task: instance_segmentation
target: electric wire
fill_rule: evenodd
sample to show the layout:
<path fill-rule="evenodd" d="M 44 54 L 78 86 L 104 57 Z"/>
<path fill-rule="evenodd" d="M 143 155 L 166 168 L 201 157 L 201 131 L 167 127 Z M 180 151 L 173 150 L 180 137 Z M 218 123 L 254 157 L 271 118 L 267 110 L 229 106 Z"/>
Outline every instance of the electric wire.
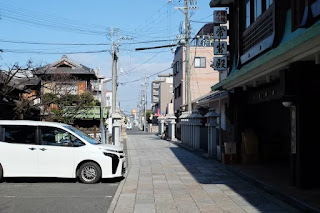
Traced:
<path fill-rule="evenodd" d="M 0 51 L 4 53 L 12 53 L 23 54 L 27 53 L 34 54 L 55 54 L 59 55 L 68 54 L 90 54 L 101 53 L 110 52 L 110 50 L 102 50 L 86 51 L 68 52 L 52 52 L 38 51 L 34 51 L 19 49 L 1 49 Z"/>
<path fill-rule="evenodd" d="M 125 82 L 121 82 L 120 85 L 123 85 L 136 82 L 142 80 L 146 78 L 144 76 L 143 78 L 137 79 L 130 81 Z M 171 67 L 166 69 L 165 69 L 161 71 L 155 73 L 151 75 L 147 76 L 147 78 L 149 78 L 158 74 L 162 73 L 171 69 L 173 69 Z"/>

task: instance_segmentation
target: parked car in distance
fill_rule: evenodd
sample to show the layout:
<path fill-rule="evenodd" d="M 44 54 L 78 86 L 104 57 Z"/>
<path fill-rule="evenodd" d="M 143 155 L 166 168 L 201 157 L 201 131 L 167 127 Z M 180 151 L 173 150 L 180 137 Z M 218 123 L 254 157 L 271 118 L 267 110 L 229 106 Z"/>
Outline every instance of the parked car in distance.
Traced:
<path fill-rule="evenodd" d="M 123 151 L 123 147 L 106 144 L 101 144 L 81 131 L 67 124 L 38 121 L 27 121 L 23 120 L 17 121 L 10 121 L 0 120 L 0 180 L 4 177 L 47 177 L 70 178 L 79 178 L 81 182 L 88 184 L 96 183 L 102 178 L 109 178 L 120 177 L 124 175 L 126 168 L 126 158 Z"/>
<path fill-rule="evenodd" d="M 126 128 L 127 129 L 129 130 L 132 129 L 132 123 L 127 123 Z"/>

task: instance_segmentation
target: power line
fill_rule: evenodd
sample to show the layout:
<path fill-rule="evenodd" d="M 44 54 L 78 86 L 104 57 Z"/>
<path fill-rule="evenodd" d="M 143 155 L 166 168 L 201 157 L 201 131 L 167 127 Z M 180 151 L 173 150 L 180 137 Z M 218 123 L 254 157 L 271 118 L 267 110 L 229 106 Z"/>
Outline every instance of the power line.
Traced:
<path fill-rule="evenodd" d="M 8 40 L 0 39 L 0 42 L 7 43 L 23 44 L 38 45 L 55 45 L 74 46 L 88 46 L 105 45 L 111 45 L 107 43 L 58 43 L 42 42 L 28 41 L 24 41 Z"/>
<path fill-rule="evenodd" d="M 40 26 L 57 30 L 67 31 L 80 33 L 87 34 L 91 34 L 107 36 L 105 30 L 97 30 L 97 27 L 93 28 L 95 24 L 85 26 L 85 24 L 77 22 L 78 21 L 57 17 L 50 14 L 50 16 L 39 13 L 32 11 L 18 8 L 7 5 L 0 3 L 1 7 L 2 17 L 11 21 L 19 22 L 23 23 L 27 25 L 33 25 Z"/>
<path fill-rule="evenodd" d="M 134 70 L 139 67 L 148 62 L 154 58 L 159 54 L 164 51 L 160 51 L 158 52 L 150 58 L 145 61 L 142 63 L 131 69 L 125 72 L 127 72 L 128 73 Z"/>
<path fill-rule="evenodd" d="M 86 54 L 101 53 L 108 52 L 111 50 L 100 50 L 88 51 L 70 52 L 54 52 L 36 51 L 29 50 L 17 49 L 1 49 L 0 52 L 7 53 L 23 53 L 40 54 Z"/>
<path fill-rule="evenodd" d="M 76 46 L 95 46 L 102 45 L 100 46 L 108 45 L 112 45 L 108 43 L 67 43 L 43 42 L 28 41 L 24 41 L 10 40 L 0 39 L 0 42 L 9 43 L 23 44 L 36 45 L 55 45 Z M 166 42 L 171 41 L 177 39 L 170 39 L 172 40 L 166 39 L 162 39 L 164 40 L 152 40 L 136 42 L 125 43 L 121 43 L 124 45 L 129 44 L 145 44 L 149 43 Z"/>
<path fill-rule="evenodd" d="M 119 83 L 122 85 L 124 85 L 130 83 L 136 82 L 142 80 L 146 79 L 145 78 L 145 77 L 142 78 L 130 81 Z M 156 75 L 164 72 L 173 68 L 170 68 L 172 67 L 168 68 L 164 70 L 158 72 L 148 76 L 147 78 L 149 78 Z"/>

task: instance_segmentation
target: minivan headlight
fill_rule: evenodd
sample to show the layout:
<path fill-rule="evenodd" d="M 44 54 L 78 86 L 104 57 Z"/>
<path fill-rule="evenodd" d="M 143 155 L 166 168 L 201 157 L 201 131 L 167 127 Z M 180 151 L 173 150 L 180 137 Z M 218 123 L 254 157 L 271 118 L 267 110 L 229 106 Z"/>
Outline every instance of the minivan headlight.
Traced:
<path fill-rule="evenodd" d="M 108 149 L 103 149 L 106 151 L 118 153 L 123 153 L 123 151 L 119 151 Z"/>
<path fill-rule="evenodd" d="M 115 154 L 107 152 L 103 152 L 104 155 L 112 158 L 117 158 L 119 157 Z"/>

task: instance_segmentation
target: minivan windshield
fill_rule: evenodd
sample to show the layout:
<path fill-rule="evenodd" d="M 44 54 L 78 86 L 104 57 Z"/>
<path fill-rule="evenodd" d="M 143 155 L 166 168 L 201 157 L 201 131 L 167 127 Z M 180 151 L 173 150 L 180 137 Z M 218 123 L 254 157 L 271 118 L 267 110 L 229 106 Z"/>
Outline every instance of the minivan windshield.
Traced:
<path fill-rule="evenodd" d="M 100 143 L 97 141 L 96 140 L 85 133 L 74 127 L 70 126 L 66 126 L 68 125 L 64 126 L 64 127 L 73 132 L 83 139 L 90 143 L 91 144 L 93 144 L 96 145 Z"/>

